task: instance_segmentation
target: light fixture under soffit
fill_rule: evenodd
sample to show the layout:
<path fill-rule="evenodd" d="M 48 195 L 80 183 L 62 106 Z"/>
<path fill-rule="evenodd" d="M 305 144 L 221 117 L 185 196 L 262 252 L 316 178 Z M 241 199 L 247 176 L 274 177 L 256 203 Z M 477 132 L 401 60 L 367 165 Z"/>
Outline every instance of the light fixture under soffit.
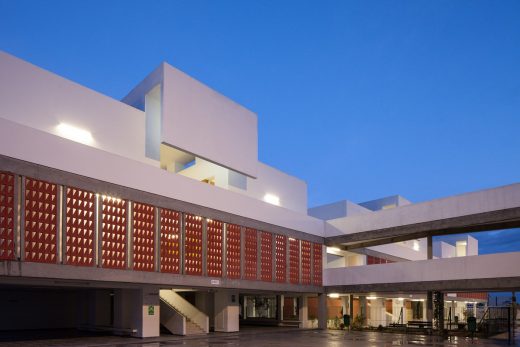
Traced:
<path fill-rule="evenodd" d="M 55 127 L 59 135 L 70 140 L 84 144 L 88 145 L 93 143 L 93 139 L 92 135 L 90 131 L 73 126 L 65 123 L 61 123 Z"/>
<path fill-rule="evenodd" d="M 339 298 L 339 293 L 332 293 L 328 294 L 328 297 L 333 298 Z"/>
<path fill-rule="evenodd" d="M 332 252 L 340 252 L 341 250 L 340 248 L 336 247 L 328 247 L 326 248 L 327 252 L 327 253 Z"/>
<path fill-rule="evenodd" d="M 280 205 L 280 199 L 278 196 L 268 193 L 264 195 L 264 201 L 271 204 L 278 206 Z"/>

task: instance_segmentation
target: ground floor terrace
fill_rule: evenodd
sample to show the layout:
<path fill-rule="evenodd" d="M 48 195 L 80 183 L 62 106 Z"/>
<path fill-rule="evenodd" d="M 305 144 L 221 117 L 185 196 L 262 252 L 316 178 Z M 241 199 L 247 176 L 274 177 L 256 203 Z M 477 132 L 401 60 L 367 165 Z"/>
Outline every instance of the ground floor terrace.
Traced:
<path fill-rule="evenodd" d="M 375 328 L 388 327 L 413 327 L 432 328 L 432 317 L 428 317 L 428 294 L 419 292 L 401 293 L 360 294 L 332 293 L 327 296 L 327 328 L 338 329 L 345 325 L 344 315 L 349 315 L 348 320 L 354 328 L 369 327 Z M 448 330 L 459 330 L 466 329 L 467 319 L 474 316 L 479 322 L 483 319 L 488 309 L 488 292 L 463 292 L 461 293 L 443 293 L 443 302 L 444 328 Z"/>
<path fill-rule="evenodd" d="M 154 338 L 136 339 L 125 337 L 96 334 L 79 334 L 73 335 L 64 330 L 54 336 L 44 335 L 38 335 L 37 331 L 22 338 L 17 334 L 5 335 L 0 339 L 1 346 L 93 346 L 145 346 L 149 347 L 172 346 L 192 346 L 196 347 L 215 346 L 240 346 L 257 347 L 271 346 L 288 347 L 299 346 L 303 347 L 328 346 L 340 347 L 345 346 L 359 347 L 368 346 L 415 346 L 419 345 L 436 347 L 459 346 L 508 346 L 507 340 L 502 337 L 491 339 L 485 339 L 454 336 L 445 338 L 433 335 L 402 334 L 359 331 L 350 331 L 283 328 L 263 328 L 244 329 L 236 333 L 212 333 L 202 336 L 183 337 L 170 335 L 163 335 Z M 520 345 L 520 328 L 516 333 L 515 338 L 510 344 Z"/>

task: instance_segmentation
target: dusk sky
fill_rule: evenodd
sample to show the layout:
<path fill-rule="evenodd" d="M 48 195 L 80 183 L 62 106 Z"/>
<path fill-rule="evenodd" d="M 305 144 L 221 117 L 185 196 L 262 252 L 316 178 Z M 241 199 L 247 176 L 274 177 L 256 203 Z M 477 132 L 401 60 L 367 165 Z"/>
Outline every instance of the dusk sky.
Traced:
<path fill-rule="evenodd" d="M 143 1 L 28 1 L 0 0 L 0 49 L 119 100 L 160 63 L 166 61 L 255 112 L 259 122 L 259 160 L 305 180 L 308 185 L 310 206 L 345 199 L 357 202 L 398 194 L 416 202 L 519 182 L 520 164 L 520 1 L 510 1 Z M 478 235 L 482 253 L 501 251 L 520 251 L 520 229 Z"/>

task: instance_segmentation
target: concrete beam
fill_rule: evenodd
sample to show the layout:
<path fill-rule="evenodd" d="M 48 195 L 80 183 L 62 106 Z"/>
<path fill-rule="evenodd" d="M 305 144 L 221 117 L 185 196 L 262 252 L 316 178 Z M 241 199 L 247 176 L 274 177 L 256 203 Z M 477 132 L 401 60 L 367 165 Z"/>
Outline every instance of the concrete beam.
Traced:
<path fill-rule="evenodd" d="M 506 253 L 476 256 L 403 262 L 397 263 L 341 268 L 324 269 L 324 282 L 327 292 L 359 292 L 363 293 L 375 291 L 382 292 L 432 291 L 497 290 L 509 290 L 520 287 L 520 269 L 517 264 L 520 264 L 520 252 Z"/>
<path fill-rule="evenodd" d="M 433 236 L 437 236 L 473 232 L 478 232 L 505 229 L 520 227 L 520 207 L 457 217 L 437 220 L 428 222 L 405 225 L 400 225 L 388 228 L 335 236 L 326 238 L 325 245 L 332 247 L 338 247 L 344 250 L 348 250 L 374 246 Z"/>
<path fill-rule="evenodd" d="M 179 275 L 165 273 L 125 270 L 117 270 L 105 268 L 87 267 L 14 261 L 5 261 L 0 263 L 0 284 L 17 284 L 59 286 L 100 287 L 109 288 L 139 288 L 144 285 L 154 286 L 161 288 L 177 288 L 220 289 L 224 288 L 262 292 L 320 293 L 324 291 L 323 287 L 310 285 L 296 285 L 288 283 L 280 283 L 261 281 L 253 281 L 222 278 L 216 283 L 215 278 L 201 276 Z"/>

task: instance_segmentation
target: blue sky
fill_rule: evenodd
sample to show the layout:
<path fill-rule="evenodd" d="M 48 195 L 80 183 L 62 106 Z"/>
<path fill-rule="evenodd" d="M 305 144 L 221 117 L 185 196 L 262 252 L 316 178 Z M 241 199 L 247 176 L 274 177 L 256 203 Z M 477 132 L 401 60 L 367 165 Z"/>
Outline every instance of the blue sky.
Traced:
<path fill-rule="evenodd" d="M 308 182 L 310 206 L 346 198 L 358 202 L 398 193 L 415 202 L 512 183 L 519 181 L 520 117 L 520 1 L 240 1 L 28 1 L 0 0 L 0 48 L 15 55 L 115 98 L 120 98 L 162 61 L 167 61 L 257 113 L 259 118 L 259 159 Z M 484 235 L 491 244 L 505 234 L 520 251 L 520 230 Z"/>

